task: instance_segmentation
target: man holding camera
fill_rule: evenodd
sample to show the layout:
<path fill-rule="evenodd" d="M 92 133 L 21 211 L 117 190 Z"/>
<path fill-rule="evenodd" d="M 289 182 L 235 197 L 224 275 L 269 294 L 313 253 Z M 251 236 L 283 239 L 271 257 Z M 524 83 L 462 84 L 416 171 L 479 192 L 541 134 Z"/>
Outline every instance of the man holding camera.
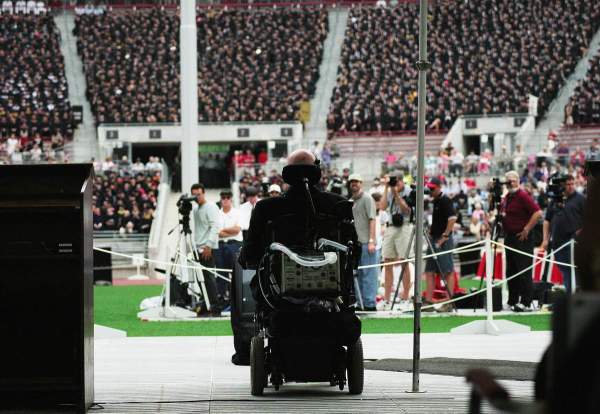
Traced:
<path fill-rule="evenodd" d="M 454 225 L 457 219 L 452 202 L 449 197 L 442 193 L 442 182 L 438 177 L 432 177 L 427 184 L 431 192 L 431 196 L 433 199 L 433 208 L 432 223 L 429 232 L 434 251 L 428 251 L 428 254 L 436 253 L 449 252 L 432 258 L 427 259 L 425 269 L 426 282 L 425 305 L 433 304 L 433 293 L 435 285 L 435 274 L 439 274 L 447 285 L 450 298 L 454 292 L 455 284 L 453 273 L 454 267 L 451 250 L 454 248 L 454 244 L 452 234 Z M 447 311 L 449 307 L 445 307 L 440 310 Z M 426 310 L 433 310 L 431 307 Z"/>
<path fill-rule="evenodd" d="M 533 239 L 530 233 L 542 216 L 542 212 L 539 206 L 527 192 L 520 188 L 519 174 L 515 171 L 508 171 L 505 176 L 509 192 L 502 202 L 501 206 L 502 222 L 505 235 L 504 243 L 510 249 L 506 249 L 506 273 L 507 277 L 517 274 L 531 265 L 533 250 Z M 531 272 L 526 272 L 508 281 L 508 287 L 509 293 L 508 304 L 514 312 L 531 311 L 531 306 L 533 291 L 533 284 Z"/>
<path fill-rule="evenodd" d="M 560 199 L 555 201 L 548 207 L 543 225 L 543 234 L 542 249 L 547 250 L 550 241 L 551 247 L 555 250 L 571 240 L 579 233 L 582 227 L 585 200 L 584 196 L 575 190 L 575 181 L 573 176 L 568 175 L 558 184 L 562 188 L 559 192 Z M 564 284 L 567 294 L 571 294 L 575 286 L 572 282 L 572 268 L 564 265 L 558 265 L 562 275 Z M 564 263 L 572 263 L 571 250 L 571 246 L 568 245 L 555 252 L 554 257 L 556 261 Z"/>
<path fill-rule="evenodd" d="M 384 233 L 382 252 L 385 264 L 394 261 L 407 259 L 410 254 L 408 251 L 413 228 L 413 223 L 411 223 L 411 207 L 406 201 L 409 195 L 410 191 L 405 185 L 402 176 L 391 175 L 386 182 L 381 203 L 382 209 L 386 210 L 390 219 Z M 403 289 L 401 293 L 401 301 L 408 301 L 409 297 L 411 281 L 410 273 L 408 263 L 402 263 L 402 281 Z M 384 299 L 389 304 L 391 297 L 394 277 L 392 265 L 386 265 L 384 273 L 385 274 L 384 285 Z"/>
<path fill-rule="evenodd" d="M 191 186 L 191 194 L 196 197 L 197 206 L 194 206 L 192 211 L 194 222 L 194 236 L 195 246 L 198 251 L 200 258 L 200 264 L 207 268 L 215 268 L 215 255 L 218 248 L 219 233 L 221 222 L 219 209 L 215 203 L 207 202 L 204 184 L 198 183 Z M 218 300 L 215 277 L 213 273 L 208 271 L 202 271 L 207 293 L 211 306 L 211 315 L 218 316 L 221 310 Z M 202 308 L 199 313 L 206 312 L 206 308 Z"/>

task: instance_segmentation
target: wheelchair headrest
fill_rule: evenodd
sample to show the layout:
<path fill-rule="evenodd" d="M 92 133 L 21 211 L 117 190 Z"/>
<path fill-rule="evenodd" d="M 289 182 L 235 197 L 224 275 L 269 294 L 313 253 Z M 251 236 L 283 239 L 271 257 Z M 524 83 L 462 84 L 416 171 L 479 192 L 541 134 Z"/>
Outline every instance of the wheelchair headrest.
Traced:
<path fill-rule="evenodd" d="M 321 177 L 321 170 L 318 164 L 310 165 L 301 165 L 288 165 L 283 168 L 282 173 L 283 180 L 287 183 L 292 186 L 301 186 L 304 182 L 304 178 L 308 180 L 309 185 L 316 185 L 319 181 Z"/>

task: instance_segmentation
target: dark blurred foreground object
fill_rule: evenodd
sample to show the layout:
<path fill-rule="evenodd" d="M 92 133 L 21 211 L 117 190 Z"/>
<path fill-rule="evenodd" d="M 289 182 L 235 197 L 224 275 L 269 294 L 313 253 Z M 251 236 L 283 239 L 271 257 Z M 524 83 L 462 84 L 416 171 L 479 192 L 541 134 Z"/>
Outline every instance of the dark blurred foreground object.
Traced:
<path fill-rule="evenodd" d="M 59 164 L 53 165 L 18 165 L 0 166 L 0 292 L 0 325 L 3 350 L 0 354 L 0 410 L 4 409 L 34 412 L 50 409 L 66 409 L 85 412 L 93 402 L 93 328 L 92 179 L 92 164 Z"/>
<path fill-rule="evenodd" d="M 473 384 L 469 413 L 476 414 L 481 413 L 481 400 L 484 399 L 501 412 L 518 413 L 575 413 L 588 414 L 600 412 L 600 359 L 596 356 L 600 345 L 600 261 L 600 222 L 597 218 L 597 213 L 600 209 L 600 161 L 587 161 L 585 170 L 588 180 L 583 229 L 577 240 L 575 251 L 575 260 L 580 276 L 580 291 L 569 297 L 562 298 L 553 307 L 552 329 L 553 335 L 552 342 L 538 365 L 535 381 L 535 403 L 519 403 L 511 400 L 508 392 L 493 377 L 486 369 L 469 370 L 466 376 L 467 381 Z"/>

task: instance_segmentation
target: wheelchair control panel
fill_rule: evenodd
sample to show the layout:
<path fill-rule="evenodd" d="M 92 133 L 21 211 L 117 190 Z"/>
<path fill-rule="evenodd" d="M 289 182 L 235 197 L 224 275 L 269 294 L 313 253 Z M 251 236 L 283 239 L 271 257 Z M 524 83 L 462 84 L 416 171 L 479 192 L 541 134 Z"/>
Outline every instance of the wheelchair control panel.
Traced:
<path fill-rule="evenodd" d="M 339 260 L 338 262 L 318 267 L 309 267 L 300 265 L 284 254 L 281 254 L 281 287 L 282 293 L 316 293 L 322 291 L 338 291 L 340 284 L 340 275 Z M 316 253 L 311 255 L 302 255 L 306 257 L 316 260 L 321 260 L 324 258 L 323 254 Z"/>

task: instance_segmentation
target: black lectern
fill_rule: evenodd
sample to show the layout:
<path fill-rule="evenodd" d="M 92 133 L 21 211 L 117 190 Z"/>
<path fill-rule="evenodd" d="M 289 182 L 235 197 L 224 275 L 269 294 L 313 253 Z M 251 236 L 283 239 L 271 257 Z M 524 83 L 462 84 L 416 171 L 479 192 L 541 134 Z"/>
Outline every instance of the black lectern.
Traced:
<path fill-rule="evenodd" d="M 57 165 L 26 165 L 0 166 L 0 340 L 2 344 L 0 354 L 0 410 L 8 408 L 64 409 L 85 412 L 93 402 L 93 282 L 92 263 L 93 259 L 92 210 L 92 164 L 61 164 Z"/>

